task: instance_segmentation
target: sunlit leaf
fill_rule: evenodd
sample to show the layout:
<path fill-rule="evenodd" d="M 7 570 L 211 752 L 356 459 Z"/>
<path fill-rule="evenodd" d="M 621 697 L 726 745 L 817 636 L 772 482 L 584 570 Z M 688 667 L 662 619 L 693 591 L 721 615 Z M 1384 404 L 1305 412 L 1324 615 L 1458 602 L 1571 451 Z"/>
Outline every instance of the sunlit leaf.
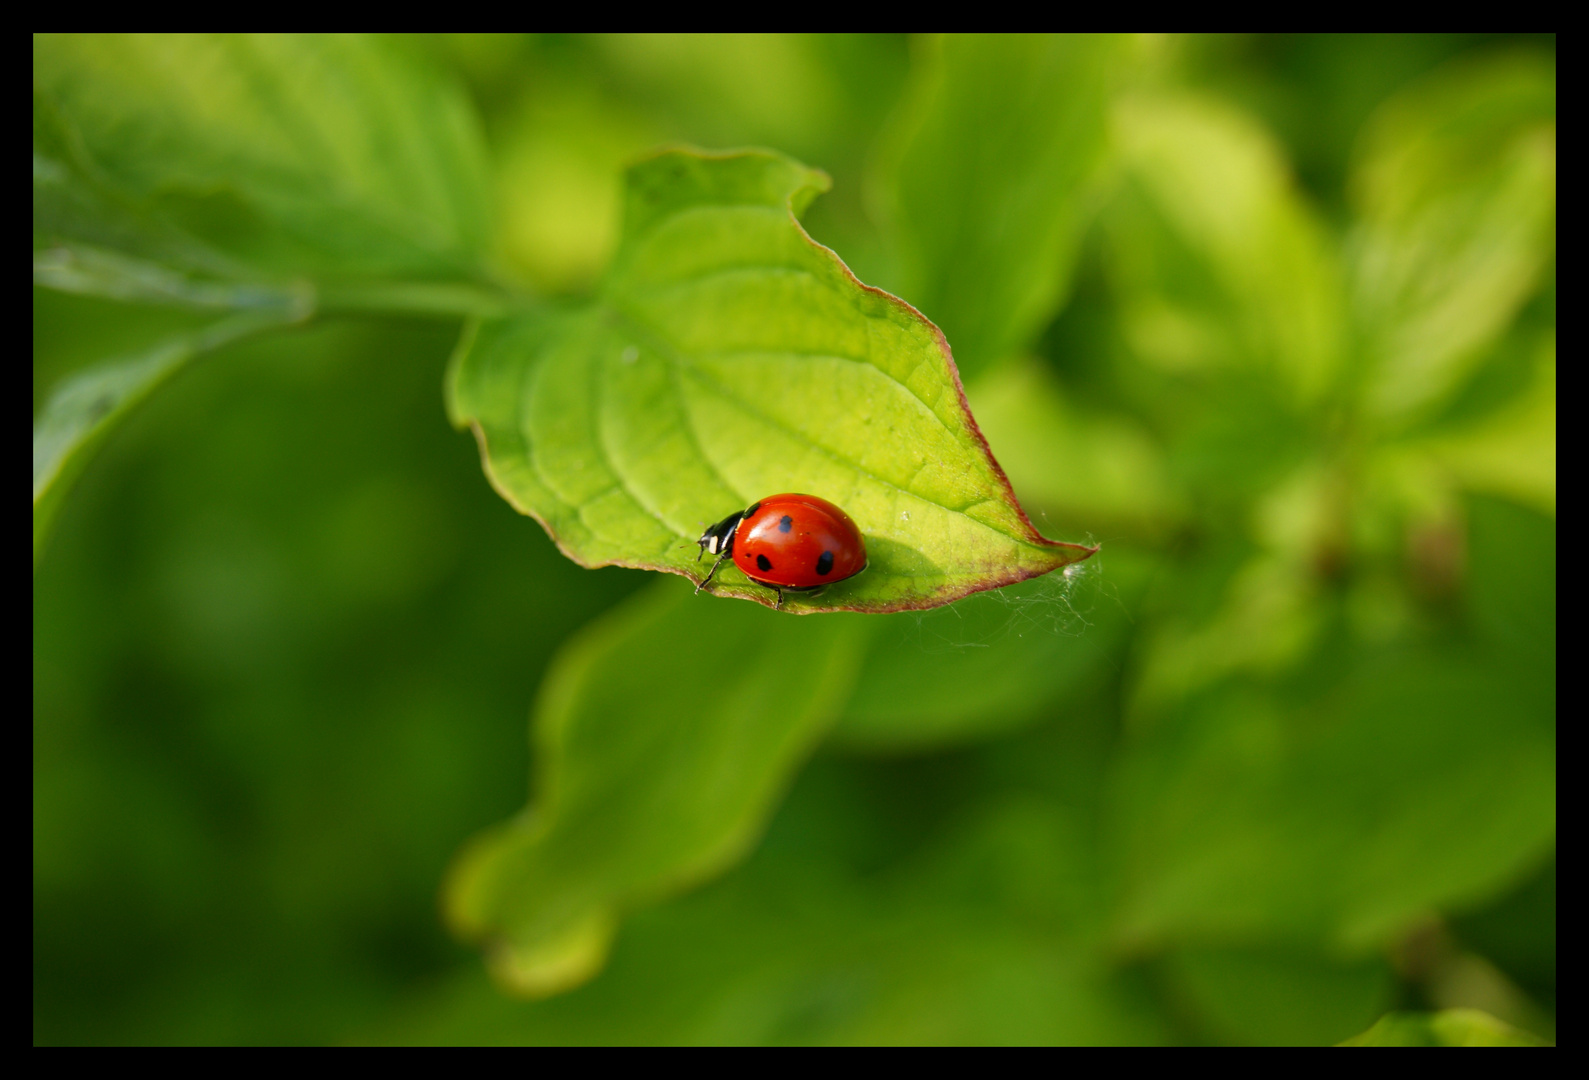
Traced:
<path fill-rule="evenodd" d="M 629 174 L 625 232 L 616 263 L 595 303 L 482 324 L 461 344 L 449 385 L 453 421 L 474 426 L 491 481 L 512 504 L 541 521 L 567 555 L 587 566 L 614 564 L 673 572 L 701 581 L 706 573 L 693 542 L 705 526 L 780 490 L 809 492 L 841 505 L 858 524 L 867 542 L 870 569 L 812 598 L 789 596 L 785 609 L 884 611 L 929 607 L 1041 574 L 1086 557 L 1092 548 L 1046 540 L 1031 526 L 969 413 L 947 345 L 934 325 L 896 298 L 858 283 L 833 253 L 810 240 L 793 216 L 826 187 L 827 177 L 774 154 L 755 152 L 717 156 L 672 151 L 638 165 Z M 726 564 L 712 591 L 774 604 L 773 594 Z"/>
<path fill-rule="evenodd" d="M 567 647 L 548 678 L 532 721 L 537 766 L 534 801 L 528 813 L 473 840 L 456 865 L 447 890 L 448 915 L 458 932 L 486 944 L 496 976 L 521 995 L 543 996 L 577 985 L 601 970 L 622 914 L 707 879 L 745 856 L 791 776 L 832 721 L 854 682 L 869 627 L 853 619 L 791 621 L 752 606 L 698 602 L 680 582 L 659 583 L 650 591 L 592 627 Z"/>
<path fill-rule="evenodd" d="M 1131 61 L 1129 43 L 1119 37 L 1076 35 L 961 35 L 923 43 L 913 84 L 895 121 L 876 194 L 892 226 L 899 264 L 899 293 L 943 327 L 968 380 L 1029 346 L 1066 297 L 1083 230 L 1096 204 L 1107 160 L 1109 97 Z"/>
<path fill-rule="evenodd" d="M 1246 371 L 1271 377 L 1295 402 L 1310 402 L 1329 389 L 1341 366 L 1345 330 L 1340 267 L 1321 223 L 1302 198 L 1274 140 L 1250 118 L 1224 104 L 1193 97 L 1140 95 L 1124 100 L 1116 110 L 1114 128 L 1126 180 L 1125 199 L 1109 213 L 1109 258 L 1121 295 L 1123 328 L 1135 354 L 1154 368 L 1170 372 Z"/>
<path fill-rule="evenodd" d="M 1502 408 L 1468 426 L 1452 431 L 1445 431 L 1414 444 L 1413 449 L 1431 454 L 1469 490 L 1508 497 L 1552 514 L 1556 511 L 1557 439 L 1556 341 L 1553 333 L 1538 349 L 1533 379 L 1522 395 Z"/>
<path fill-rule="evenodd" d="M 1353 194 L 1363 220 L 1354 241 L 1354 305 L 1365 334 L 1369 367 L 1368 405 L 1389 422 L 1404 423 L 1451 396 L 1506 327 L 1537 282 L 1554 246 L 1556 221 L 1556 97 L 1554 64 L 1529 56 L 1512 56 L 1449 69 L 1388 103 L 1365 132 L 1352 179 Z"/>
<path fill-rule="evenodd" d="M 980 379 L 968 390 L 981 428 L 991 444 L 999 447 L 999 461 L 1038 521 L 1103 533 L 1153 536 L 1161 533 L 1185 515 L 1184 496 L 1173 486 L 1164 451 L 1136 419 L 1081 408 L 1069 401 L 1046 364 L 1031 360 L 1006 365 Z"/>
<path fill-rule="evenodd" d="M 1451 1009 L 1436 1013 L 1389 1013 L 1366 1031 L 1339 1044 L 1344 1046 L 1457 1047 L 1530 1047 L 1547 1045 L 1544 1040 L 1476 1009 Z"/>

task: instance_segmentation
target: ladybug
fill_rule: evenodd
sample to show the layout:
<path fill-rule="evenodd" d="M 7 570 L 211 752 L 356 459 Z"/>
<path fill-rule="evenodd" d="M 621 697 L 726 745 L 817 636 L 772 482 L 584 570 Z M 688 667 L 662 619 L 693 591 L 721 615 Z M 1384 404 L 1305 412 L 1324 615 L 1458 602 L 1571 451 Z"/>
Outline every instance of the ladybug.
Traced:
<path fill-rule="evenodd" d="M 789 493 L 770 496 L 706 529 L 697 542 L 701 555 L 712 552 L 717 558 L 708 574 L 696 588 L 697 593 L 710 582 L 724 558 L 729 557 L 749 578 L 773 589 L 779 595 L 775 606 L 781 607 L 783 591 L 814 592 L 831 583 L 856 575 L 866 568 L 867 560 L 863 538 L 853 520 L 841 508 L 826 500 L 808 494 Z"/>

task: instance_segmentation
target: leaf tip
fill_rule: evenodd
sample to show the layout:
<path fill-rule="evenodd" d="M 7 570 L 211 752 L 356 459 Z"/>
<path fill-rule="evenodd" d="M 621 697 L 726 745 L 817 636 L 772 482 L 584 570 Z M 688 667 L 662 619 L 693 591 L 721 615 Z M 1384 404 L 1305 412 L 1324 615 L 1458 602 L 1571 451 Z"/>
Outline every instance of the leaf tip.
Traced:
<path fill-rule="evenodd" d="M 505 938 L 498 939 L 487 951 L 487 967 L 493 979 L 503 991 L 517 997 L 541 1000 L 574 989 L 595 977 L 604 967 L 617 931 L 618 921 L 612 910 L 603 908 L 591 912 L 565 932 L 552 938 L 524 944 Z"/>
<path fill-rule="evenodd" d="M 676 207 L 704 202 L 755 204 L 787 208 L 798 218 L 816 197 L 831 189 L 832 179 L 825 171 L 804 164 L 774 150 L 755 148 L 710 151 L 688 145 L 672 145 L 660 149 L 630 165 L 625 174 L 625 235 L 632 236 L 643 233 L 650 221 Z"/>
<path fill-rule="evenodd" d="M 480 331 L 481 318 L 471 317 L 465 320 L 458 340 L 448 361 L 444 377 L 444 389 L 445 405 L 449 421 L 457 431 L 471 427 L 474 419 L 461 400 L 460 387 L 464 362 L 474 348 Z M 484 452 L 483 437 L 475 424 L 477 436 L 481 441 L 482 456 Z"/>

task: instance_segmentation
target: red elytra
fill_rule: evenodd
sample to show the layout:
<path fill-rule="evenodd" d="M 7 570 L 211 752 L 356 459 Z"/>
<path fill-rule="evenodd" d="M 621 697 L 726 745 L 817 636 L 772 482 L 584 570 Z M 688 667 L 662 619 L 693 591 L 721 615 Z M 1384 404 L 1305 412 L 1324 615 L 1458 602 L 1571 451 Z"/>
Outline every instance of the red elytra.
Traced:
<path fill-rule="evenodd" d="M 857 574 L 867 566 L 864 541 L 855 523 L 841 508 L 820 497 L 798 493 L 786 493 L 768 497 L 708 528 L 697 542 L 703 552 L 717 555 L 717 561 L 696 591 L 706 586 L 724 557 L 730 557 L 748 577 L 777 591 L 781 605 L 782 590 L 814 590 Z"/>

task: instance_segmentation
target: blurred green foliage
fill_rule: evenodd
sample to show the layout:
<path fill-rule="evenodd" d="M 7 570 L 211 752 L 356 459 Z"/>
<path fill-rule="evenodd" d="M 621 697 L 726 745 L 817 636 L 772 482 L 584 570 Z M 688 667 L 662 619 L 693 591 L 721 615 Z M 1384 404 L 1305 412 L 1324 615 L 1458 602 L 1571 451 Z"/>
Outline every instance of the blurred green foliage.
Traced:
<path fill-rule="evenodd" d="M 849 37 L 36 38 L 35 44 L 34 1038 L 36 1043 L 489 1042 L 1529 1043 L 1555 1027 L 1555 41 L 1438 36 L 1006 40 Z M 484 483 L 474 445 L 447 425 L 440 386 L 462 319 L 588 293 L 616 250 L 622 166 L 668 142 L 771 146 L 833 175 L 803 223 L 869 283 L 893 290 L 947 330 L 981 428 L 1043 533 L 1102 544 L 1086 564 L 921 614 L 795 618 L 700 596 L 637 571 L 579 569 Z M 469 934 L 502 918 L 547 947 L 485 965 L 442 924 Z M 472 835 L 511 836 L 526 855 L 494 879 L 466 873 Z"/>
<path fill-rule="evenodd" d="M 1539 1038 L 1505 1023 L 1479 1010 L 1458 1008 L 1431 1014 L 1392 1013 L 1381 1019 L 1368 1031 L 1343 1042 L 1347 1046 L 1404 1046 L 1423 1047 L 1502 1046 L 1521 1047 L 1546 1045 Z"/>

